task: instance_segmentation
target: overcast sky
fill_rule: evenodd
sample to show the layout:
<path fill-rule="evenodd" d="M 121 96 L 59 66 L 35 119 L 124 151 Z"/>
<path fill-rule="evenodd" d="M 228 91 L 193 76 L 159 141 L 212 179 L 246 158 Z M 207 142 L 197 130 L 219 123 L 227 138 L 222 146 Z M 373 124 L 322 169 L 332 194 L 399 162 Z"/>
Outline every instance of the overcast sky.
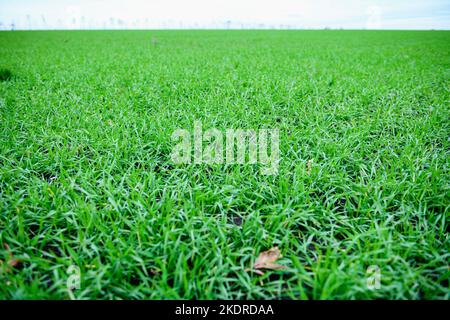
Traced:
<path fill-rule="evenodd" d="M 382 29 L 450 29 L 450 0 L 245 0 L 75 0 L 0 0 L 0 29 L 45 29 L 160 28 L 315 28 Z"/>

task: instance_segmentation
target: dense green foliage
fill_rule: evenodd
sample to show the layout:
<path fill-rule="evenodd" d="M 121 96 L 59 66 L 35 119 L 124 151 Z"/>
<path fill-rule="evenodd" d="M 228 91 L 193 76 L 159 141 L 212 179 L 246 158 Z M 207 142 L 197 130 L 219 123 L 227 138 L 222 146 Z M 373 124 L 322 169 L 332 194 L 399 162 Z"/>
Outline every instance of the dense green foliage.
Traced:
<path fill-rule="evenodd" d="M 425 31 L 52 31 L 44 32 L 0 32 L 0 66 L 15 75 L 0 82 L 0 245 L 0 298 L 68 298 L 66 269 L 73 264 L 81 268 L 81 288 L 73 293 L 79 299 L 107 298 L 146 299 L 187 298 L 307 298 L 324 299 L 371 298 L 418 299 L 449 298 L 449 144 L 450 32 Z M 280 128 L 281 167 L 278 176 L 259 175 L 258 165 L 174 165 L 170 159 L 172 131 L 178 128 L 192 129 L 195 118 L 202 121 L 204 128 Z M 262 275 L 244 271 L 251 266 L 259 252 L 279 245 L 286 270 L 269 271 Z M 368 291 L 366 270 L 369 265 L 378 265 L 381 271 L 381 289 Z"/>

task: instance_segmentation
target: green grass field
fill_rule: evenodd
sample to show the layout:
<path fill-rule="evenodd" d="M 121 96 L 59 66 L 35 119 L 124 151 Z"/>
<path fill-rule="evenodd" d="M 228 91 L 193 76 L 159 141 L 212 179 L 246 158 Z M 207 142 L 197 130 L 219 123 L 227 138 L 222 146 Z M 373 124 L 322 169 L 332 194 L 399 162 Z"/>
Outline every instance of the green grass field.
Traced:
<path fill-rule="evenodd" d="M 192 299 L 427 299 L 450 298 L 449 173 L 450 32 L 441 31 L 73 31 L 0 32 L 0 66 L 3 70 L 0 87 L 0 299 Z M 172 133 L 176 128 L 192 129 L 195 120 L 201 120 L 204 128 L 279 128 L 281 159 L 278 176 L 260 175 L 258 165 L 176 165 L 171 161 Z M 279 261 L 287 269 L 266 271 L 263 275 L 246 271 L 262 251 L 278 245 L 283 256 Z M 82 285 L 70 295 L 66 283 L 71 264 L 80 267 Z M 378 266 L 381 273 L 381 288 L 370 291 L 366 284 L 368 266 Z"/>

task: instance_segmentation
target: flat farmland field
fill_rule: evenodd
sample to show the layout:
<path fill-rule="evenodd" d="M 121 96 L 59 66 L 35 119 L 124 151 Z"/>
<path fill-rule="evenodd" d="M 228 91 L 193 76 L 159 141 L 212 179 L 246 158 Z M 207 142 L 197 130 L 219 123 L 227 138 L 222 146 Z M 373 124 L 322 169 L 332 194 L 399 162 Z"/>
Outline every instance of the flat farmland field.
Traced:
<path fill-rule="evenodd" d="M 446 299 L 450 298 L 449 240 L 450 31 L 371 31 L 228 30 L 148 31 L 24 31 L 0 32 L 0 299 Z M 195 123 L 201 123 L 204 132 L 213 127 L 224 134 L 229 129 L 253 130 L 276 129 L 279 135 L 279 158 L 275 174 L 261 174 L 262 163 L 174 163 L 172 155 L 176 143 L 172 134 L 180 129 L 193 134 L 192 151 L 194 155 Z M 270 249 L 275 256 L 264 269 L 254 265 Z"/>

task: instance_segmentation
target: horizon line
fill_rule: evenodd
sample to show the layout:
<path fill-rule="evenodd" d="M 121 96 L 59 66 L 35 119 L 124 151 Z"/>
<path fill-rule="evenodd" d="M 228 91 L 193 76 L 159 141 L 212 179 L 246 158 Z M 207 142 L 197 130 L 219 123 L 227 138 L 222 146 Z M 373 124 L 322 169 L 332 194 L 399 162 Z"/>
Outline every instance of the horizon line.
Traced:
<path fill-rule="evenodd" d="M 292 31 L 364 31 L 450 31 L 450 28 L 410 28 L 355 28 L 333 27 L 312 28 L 286 27 L 273 28 L 269 27 L 265 28 L 252 27 L 244 28 L 225 28 L 221 27 L 213 28 L 179 28 L 175 27 L 173 28 L 36 28 L 30 29 L 26 28 L 8 29 L 0 30 L 0 32 L 30 31 L 103 31 L 163 31 L 165 30 L 170 31 L 182 31 L 184 30 L 199 31 L 203 30 L 208 31 L 216 30 L 225 31 L 233 31 L 258 30 L 262 31 L 267 30 Z"/>

